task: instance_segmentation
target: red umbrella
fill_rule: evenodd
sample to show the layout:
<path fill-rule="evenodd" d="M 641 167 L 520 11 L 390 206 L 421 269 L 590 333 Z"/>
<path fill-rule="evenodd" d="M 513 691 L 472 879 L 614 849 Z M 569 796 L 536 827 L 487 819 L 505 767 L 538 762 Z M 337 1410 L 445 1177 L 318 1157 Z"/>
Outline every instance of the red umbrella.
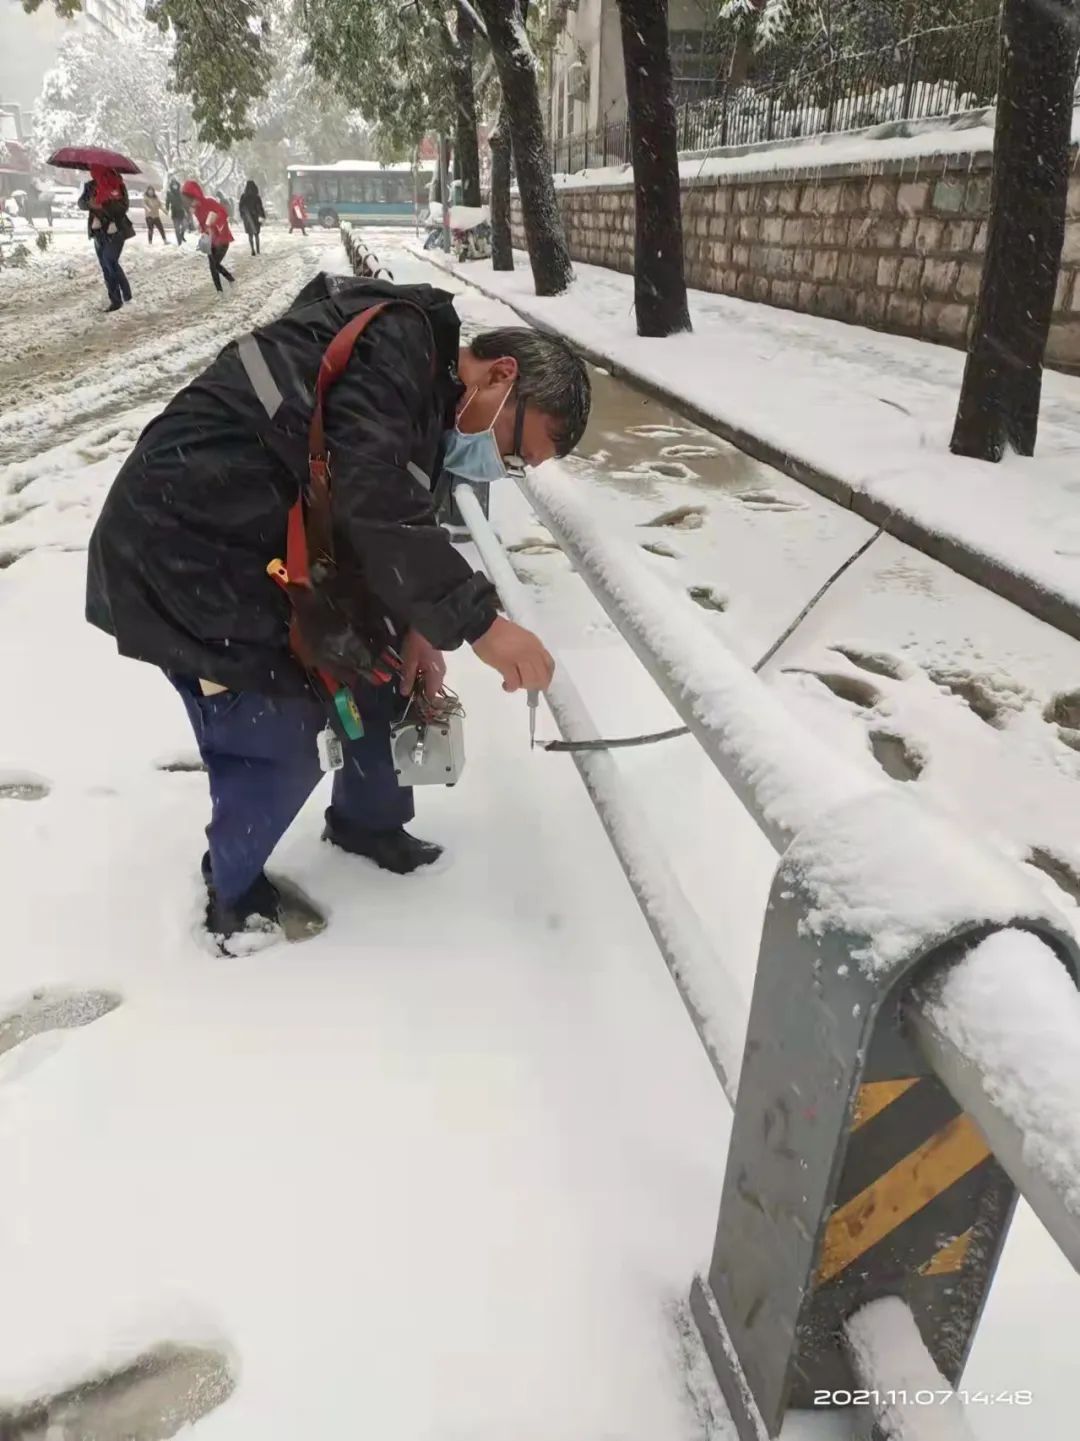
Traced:
<path fill-rule="evenodd" d="M 140 168 L 138 164 L 119 152 L 92 146 L 71 146 L 58 149 L 49 158 L 47 163 L 60 168 L 88 170 L 94 165 L 112 169 L 122 174 L 134 175 L 139 173 Z"/>

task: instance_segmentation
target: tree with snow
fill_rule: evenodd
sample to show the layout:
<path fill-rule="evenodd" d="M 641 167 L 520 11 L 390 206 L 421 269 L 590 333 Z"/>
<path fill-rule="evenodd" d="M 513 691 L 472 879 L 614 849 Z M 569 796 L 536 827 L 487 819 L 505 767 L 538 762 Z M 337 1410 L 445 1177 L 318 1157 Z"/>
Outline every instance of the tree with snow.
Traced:
<path fill-rule="evenodd" d="M 1044 358 L 1054 304 L 1065 231 L 1071 137 L 1080 32 L 1080 0 L 1004 0 L 990 223 L 982 280 L 952 443 L 954 453 L 997 462 L 1009 448 L 1026 457 L 1035 453 Z"/>
<path fill-rule="evenodd" d="M 635 309 L 638 334 L 645 336 L 665 336 L 691 329 L 685 282 L 678 149 L 669 40 L 667 0 L 619 0 L 635 192 Z"/>
<path fill-rule="evenodd" d="M 94 144 L 124 150 L 138 160 L 154 164 L 165 173 L 197 176 L 214 187 L 229 181 L 235 168 L 235 160 L 212 144 L 199 138 L 191 107 L 184 97 L 170 88 L 173 49 L 171 39 L 148 25 L 118 46 L 112 38 L 99 29 L 73 30 L 63 38 L 56 66 L 46 74 L 34 116 L 31 144 L 40 162 L 63 144 Z"/>
<path fill-rule="evenodd" d="M 502 87 L 503 113 L 510 130 L 525 232 L 537 295 L 558 295 L 567 289 L 574 275 L 553 181 L 538 87 L 537 62 L 516 0 L 477 0 Z"/>
<path fill-rule="evenodd" d="M 490 207 L 492 238 L 492 264 L 495 271 L 512 271 L 514 267 L 511 226 L 511 147 L 507 125 L 500 111 L 489 137 L 491 156 L 491 180 Z"/>
<path fill-rule="evenodd" d="M 425 134 L 435 129 L 453 137 L 456 154 L 455 172 L 464 183 L 465 204 L 481 204 L 473 53 L 478 29 L 472 4 L 464 0 L 310 0 L 303 11 L 303 29 L 312 63 L 343 97 L 376 124 L 384 153 L 412 153 Z"/>

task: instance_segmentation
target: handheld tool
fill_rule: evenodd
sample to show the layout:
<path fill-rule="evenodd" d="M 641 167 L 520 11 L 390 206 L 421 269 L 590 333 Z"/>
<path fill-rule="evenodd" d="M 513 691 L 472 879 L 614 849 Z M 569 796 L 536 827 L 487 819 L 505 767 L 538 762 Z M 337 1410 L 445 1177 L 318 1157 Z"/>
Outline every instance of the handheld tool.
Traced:
<path fill-rule="evenodd" d="M 535 749 L 537 716 L 539 701 L 539 692 L 531 689 L 527 694 L 527 703 L 529 710 L 529 725 L 530 749 Z"/>

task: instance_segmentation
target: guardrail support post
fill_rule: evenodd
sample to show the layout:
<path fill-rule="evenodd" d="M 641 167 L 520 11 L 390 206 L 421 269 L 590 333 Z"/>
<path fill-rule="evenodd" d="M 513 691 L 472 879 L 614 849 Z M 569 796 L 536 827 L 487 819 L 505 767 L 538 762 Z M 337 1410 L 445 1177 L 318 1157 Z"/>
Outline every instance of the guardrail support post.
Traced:
<path fill-rule="evenodd" d="M 961 1375 L 1018 1194 L 978 1127 L 960 1108 L 903 1028 L 901 1002 L 913 981 L 951 963 L 1001 925 L 977 916 L 958 917 L 932 939 L 900 937 L 880 946 L 882 917 L 856 910 L 843 920 L 829 920 L 820 885 L 807 882 L 807 858 L 821 852 L 816 824 L 797 837 L 778 867 L 766 913 L 713 1258 L 707 1277 L 694 1281 L 691 1308 L 743 1441 L 778 1436 L 786 1410 L 846 1403 L 856 1385 L 843 1344 L 843 1324 L 866 1304 L 886 1296 L 899 1296 L 911 1310 L 931 1358 L 951 1386 Z M 1062 957 L 1077 980 L 1076 944 L 1040 916 L 1017 916 L 1012 925 L 1040 934 Z M 825 822 L 830 844 L 866 837 L 859 818 L 869 801 L 859 800 Z"/>

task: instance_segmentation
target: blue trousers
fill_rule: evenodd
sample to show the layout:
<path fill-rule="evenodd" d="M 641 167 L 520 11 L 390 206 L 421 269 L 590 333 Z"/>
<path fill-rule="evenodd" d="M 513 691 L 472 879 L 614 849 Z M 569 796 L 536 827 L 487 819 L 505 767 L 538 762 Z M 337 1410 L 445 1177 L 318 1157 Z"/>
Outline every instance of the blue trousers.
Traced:
<path fill-rule="evenodd" d="M 265 862 L 323 775 L 316 750 L 317 735 L 327 726 L 325 711 L 314 698 L 272 696 L 240 690 L 203 697 L 198 682 L 185 677 L 169 676 L 184 702 L 209 779 L 213 815 L 206 831 L 215 890 L 226 905 L 239 900 L 262 873 Z M 414 815 L 412 790 L 398 785 L 390 751 L 390 729 L 405 703 L 393 683 L 378 687 L 361 687 L 354 693 L 366 728 L 362 739 L 345 743 L 345 766 L 334 774 L 332 805 L 335 818 L 354 831 L 386 831 L 404 826 Z"/>
<path fill-rule="evenodd" d="M 120 262 L 125 237 L 118 235 L 103 235 L 99 233 L 95 237 L 95 246 L 110 301 L 114 303 L 132 300 L 132 295 L 130 285 Z"/>

